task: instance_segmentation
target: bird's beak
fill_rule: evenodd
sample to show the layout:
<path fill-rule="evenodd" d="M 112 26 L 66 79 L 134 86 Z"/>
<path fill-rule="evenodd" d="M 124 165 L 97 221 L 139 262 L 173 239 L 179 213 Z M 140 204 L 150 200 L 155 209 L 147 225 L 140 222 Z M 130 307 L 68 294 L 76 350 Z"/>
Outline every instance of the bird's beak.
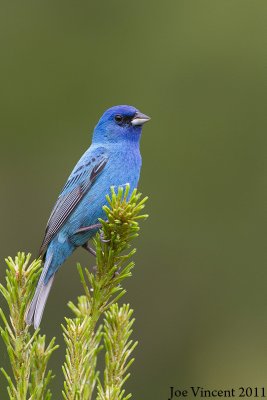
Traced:
<path fill-rule="evenodd" d="M 131 124 L 135 126 L 139 125 L 143 125 L 144 123 L 149 121 L 150 119 L 150 117 L 146 115 L 139 112 L 137 112 L 131 122 Z"/>

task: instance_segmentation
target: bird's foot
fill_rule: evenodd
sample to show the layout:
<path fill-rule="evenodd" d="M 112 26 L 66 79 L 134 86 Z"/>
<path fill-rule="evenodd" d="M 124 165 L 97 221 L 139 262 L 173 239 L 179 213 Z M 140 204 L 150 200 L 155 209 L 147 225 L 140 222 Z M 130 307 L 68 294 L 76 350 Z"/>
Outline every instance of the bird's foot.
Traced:
<path fill-rule="evenodd" d="M 120 266 L 115 272 L 113 276 L 113 278 L 117 277 L 119 274 L 120 276 L 121 268 Z"/>
<path fill-rule="evenodd" d="M 102 225 L 99 223 L 95 224 L 92 225 L 79 228 L 76 232 L 75 230 L 75 234 L 82 233 L 92 230 L 101 228 Z"/>
<path fill-rule="evenodd" d="M 100 235 L 100 239 L 102 243 L 108 243 L 112 240 L 110 239 L 106 239 L 104 238 L 104 234 L 101 230 Z"/>
<path fill-rule="evenodd" d="M 82 247 L 91 254 L 96 257 L 96 251 L 90 247 L 88 242 L 86 242 Z"/>

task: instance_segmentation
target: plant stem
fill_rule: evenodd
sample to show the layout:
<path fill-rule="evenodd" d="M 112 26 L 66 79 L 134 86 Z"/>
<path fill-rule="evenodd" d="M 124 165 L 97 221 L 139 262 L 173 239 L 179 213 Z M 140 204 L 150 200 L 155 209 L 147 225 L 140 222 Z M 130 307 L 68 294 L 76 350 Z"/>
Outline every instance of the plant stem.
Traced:
<path fill-rule="evenodd" d="M 46 375 L 46 369 L 48 360 L 53 351 L 58 347 L 54 345 L 54 338 L 45 349 L 45 337 L 38 335 L 38 330 L 31 335 L 29 327 L 25 324 L 24 317 L 27 305 L 30 301 L 38 278 L 41 271 L 41 260 L 35 260 L 30 264 L 30 254 L 18 253 L 14 261 L 10 256 L 6 261 L 8 268 L 6 272 L 6 287 L 0 284 L 0 291 L 8 304 L 10 319 L 10 323 L 1 308 L 0 313 L 3 323 L 3 327 L 0 327 L 0 332 L 6 346 L 13 374 L 13 381 L 3 368 L 1 370 L 6 378 L 8 383 L 8 392 L 10 400 L 27 400 L 30 393 L 30 400 L 48 400 L 51 396 L 50 392 L 46 390 L 49 383 L 52 377 L 51 370 Z"/>
<path fill-rule="evenodd" d="M 96 371 L 97 354 L 100 349 L 101 325 L 95 334 L 96 325 L 100 317 L 127 292 L 121 288 L 121 284 L 124 279 L 130 277 L 134 263 L 128 261 L 135 254 L 135 249 L 125 253 L 131 246 L 132 239 L 138 236 L 139 225 L 137 220 L 148 217 L 140 214 L 146 198 L 140 200 L 140 195 L 135 189 L 130 196 L 130 188 L 127 184 L 125 188 L 119 187 L 117 192 L 111 187 L 111 196 L 107 196 L 109 206 L 102 207 L 106 213 L 107 221 L 101 220 L 102 228 L 101 233 L 97 234 L 94 242 L 96 250 L 96 262 L 95 273 L 90 272 L 78 265 L 78 272 L 86 295 L 79 297 L 77 306 L 70 302 L 69 306 L 76 316 L 72 319 L 66 319 L 66 324 L 63 328 L 65 341 L 67 346 L 66 353 L 66 359 L 63 368 L 65 378 L 63 395 L 66 400 L 74 400 L 91 399 L 98 373 Z M 121 392 L 121 386 L 125 380 L 119 382 L 117 389 Z"/>

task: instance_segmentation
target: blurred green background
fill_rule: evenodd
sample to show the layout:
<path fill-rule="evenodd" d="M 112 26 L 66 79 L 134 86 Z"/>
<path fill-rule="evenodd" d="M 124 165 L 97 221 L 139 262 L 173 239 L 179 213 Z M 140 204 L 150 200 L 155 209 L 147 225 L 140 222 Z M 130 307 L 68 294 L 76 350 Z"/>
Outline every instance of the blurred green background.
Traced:
<path fill-rule="evenodd" d="M 74 165 L 90 143 L 92 130 L 104 110 L 115 104 L 133 104 L 153 119 L 145 126 L 142 141 L 143 168 L 139 189 L 150 198 L 147 208 L 150 218 L 142 226 L 141 236 L 136 243 L 138 250 L 134 275 L 127 283 L 128 294 L 123 298 L 135 309 L 135 336 L 139 341 L 131 377 L 127 386 L 136 399 L 168 399 L 170 386 L 185 388 L 192 385 L 222 388 L 265 385 L 267 370 L 267 275 L 263 226 L 266 130 L 267 0 L 173 0 L 148 2 L 47 0 L 43 1 L 1 1 L 0 23 L 1 56 L 0 69 L 1 91 L 0 146 L 1 212 L 1 281 L 4 276 L 4 258 L 21 250 L 37 253 L 49 214 L 60 190 Z M 61 364 L 65 355 L 60 324 L 69 312 L 65 304 L 82 292 L 75 266 L 77 261 L 92 266 L 95 260 L 79 249 L 59 272 L 44 315 L 41 331 L 49 337 L 56 335 L 61 348 L 54 356 L 50 364 L 57 377 L 53 383 L 54 399 L 60 398 Z M 5 350 L 1 342 L 0 364 L 6 366 L 8 362 Z M 5 382 L 1 377 L 1 400 L 6 399 Z"/>

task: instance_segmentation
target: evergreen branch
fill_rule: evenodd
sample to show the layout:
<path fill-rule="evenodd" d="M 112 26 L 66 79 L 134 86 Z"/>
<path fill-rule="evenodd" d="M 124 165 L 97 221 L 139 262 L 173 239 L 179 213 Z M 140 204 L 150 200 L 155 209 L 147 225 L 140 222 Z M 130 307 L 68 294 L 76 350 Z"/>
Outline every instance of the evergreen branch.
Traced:
<path fill-rule="evenodd" d="M 63 369 L 65 380 L 63 394 L 65 400 L 90 400 L 94 389 L 98 374 L 96 370 L 97 354 L 100 349 L 101 327 L 95 332 L 96 325 L 101 315 L 109 309 L 113 309 L 112 316 L 119 307 L 115 303 L 127 292 L 122 288 L 121 284 L 124 279 L 130 277 L 134 263 L 128 261 L 135 254 L 135 249 L 129 251 L 132 239 L 138 236 L 139 227 L 138 220 L 145 219 L 148 215 L 140 215 L 147 198 L 140 200 L 141 194 L 135 189 L 130 196 L 130 185 L 119 187 L 117 194 L 113 186 L 111 190 L 111 196 L 107 196 L 108 206 L 103 207 L 108 220 L 99 219 L 102 225 L 101 232 L 97 234 L 94 240 L 96 252 L 96 262 L 95 273 L 90 272 L 87 268 L 83 269 L 78 263 L 78 270 L 85 295 L 78 298 L 78 305 L 69 302 L 69 306 L 76 316 L 72 319 L 66 319 L 66 324 L 63 329 L 67 349 Z M 129 366 L 124 364 L 135 346 L 127 350 L 126 341 L 124 351 L 128 351 L 125 360 L 121 359 L 120 370 L 113 373 L 118 372 L 119 379 L 113 393 L 119 393 L 121 397 L 111 397 L 126 400 L 129 396 L 123 398 L 122 386 L 128 376 L 122 377 Z M 122 331 L 125 339 L 132 323 L 126 323 L 132 312 L 127 307 L 120 311 L 124 317 L 122 324 L 126 324 L 126 331 Z M 105 379 L 105 386 L 114 384 Z M 109 342 L 105 332 L 105 345 Z M 105 371 L 111 371 L 109 366 Z M 105 317 L 109 319 L 109 314 Z"/>
<path fill-rule="evenodd" d="M 125 396 L 125 391 L 122 387 L 130 375 L 126 373 L 128 369 L 134 360 L 131 355 L 137 344 L 138 343 L 128 339 L 132 332 L 132 326 L 135 320 L 131 318 L 133 311 L 125 303 L 120 309 L 117 303 L 111 306 L 109 310 L 105 312 L 104 327 L 104 343 L 106 352 L 105 359 L 104 386 L 102 386 L 99 380 L 98 387 L 98 393 L 97 400 L 126 400 L 130 398 L 131 394 Z"/>
<path fill-rule="evenodd" d="M 117 192 L 111 187 L 111 196 L 107 196 L 108 206 L 103 207 L 107 220 L 100 220 L 102 227 L 101 231 L 94 240 L 97 255 L 94 273 L 77 265 L 85 295 L 79 297 L 76 305 L 70 301 L 68 305 L 74 314 L 74 318 L 66 318 L 63 327 L 63 334 L 66 345 L 66 355 L 63 367 L 64 379 L 63 396 L 65 400 L 91 400 L 94 389 L 98 381 L 98 400 L 128 400 L 132 395 L 125 396 L 123 385 L 129 376 L 128 369 L 133 361 L 130 356 L 137 343 L 133 343 L 129 338 L 133 322 L 131 318 L 132 312 L 127 305 L 120 308 L 116 302 L 127 292 L 121 286 L 124 279 L 130 277 L 134 264 L 130 259 L 135 253 L 135 249 L 130 249 L 132 240 L 139 234 L 139 220 L 148 217 L 141 214 L 146 198 L 142 199 L 135 189 L 130 196 L 130 188 L 128 184 L 124 188 L 120 187 Z M 18 253 L 14 261 L 10 256 L 6 261 L 8 267 L 6 271 L 6 285 L 0 284 L 0 291 L 8 305 L 9 317 L 0 308 L 0 318 L 2 322 L 0 332 L 7 349 L 13 375 L 11 378 L 4 368 L 0 368 L 7 381 L 7 390 L 10 400 L 50 400 L 52 396 L 48 386 L 53 377 L 51 371 L 47 371 L 47 364 L 56 347 L 54 337 L 46 347 L 45 336 L 41 336 L 38 329 L 32 335 L 24 320 L 25 313 L 32 297 L 41 271 L 41 260 L 35 260 L 30 263 L 30 254 Z M 106 362 L 103 387 L 101 384 L 96 369 L 98 352 L 102 349 L 101 340 L 103 336 L 106 353 Z M 104 328 L 96 326 L 100 317 L 105 314 Z"/>
<path fill-rule="evenodd" d="M 32 350 L 32 361 L 31 378 L 30 391 L 31 397 L 29 398 L 33 400 L 42 399 L 49 400 L 52 396 L 50 390 L 46 390 L 49 383 L 53 377 L 51 372 L 53 371 L 49 370 L 46 375 L 46 370 L 48 362 L 52 354 L 59 346 L 55 344 L 55 338 L 52 339 L 46 349 L 45 346 L 45 336 L 38 335 L 34 341 L 33 339 Z"/>
<path fill-rule="evenodd" d="M 63 334 L 67 348 L 66 353 L 66 360 L 63 366 L 63 371 L 65 378 L 63 396 L 65 400 L 90 400 L 95 386 L 98 373 L 95 372 L 97 359 L 97 354 L 100 349 L 101 331 L 101 327 L 94 334 L 91 317 L 86 316 L 83 318 L 73 318 L 75 319 L 66 318 L 66 326 L 62 326 L 63 330 Z"/>
<path fill-rule="evenodd" d="M 13 374 L 13 380 L 4 369 L 1 369 L 7 380 L 8 386 L 7 390 L 9 395 L 10 400 L 26 400 L 30 394 L 30 400 L 49 400 L 52 396 L 47 390 L 47 386 L 52 377 L 50 370 L 46 375 L 46 368 L 48 360 L 53 351 L 58 347 L 54 345 L 54 338 L 45 349 L 45 337 L 39 335 L 37 330 L 32 336 L 24 320 L 26 308 L 29 303 L 35 289 L 36 283 L 41 271 L 41 260 L 35 260 L 30 264 L 31 254 L 18 253 L 14 261 L 10 256 L 6 261 L 8 268 L 6 271 L 6 287 L 0 284 L 0 291 L 5 299 L 9 309 L 10 323 L 1 308 L 0 314 L 3 324 L 0 328 L 0 332 L 6 346 Z"/>

